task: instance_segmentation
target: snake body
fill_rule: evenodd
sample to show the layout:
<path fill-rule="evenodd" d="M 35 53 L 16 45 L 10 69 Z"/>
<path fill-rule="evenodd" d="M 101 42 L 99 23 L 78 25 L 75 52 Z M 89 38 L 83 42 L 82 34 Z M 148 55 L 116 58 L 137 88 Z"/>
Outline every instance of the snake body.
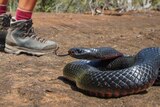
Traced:
<path fill-rule="evenodd" d="M 102 47 L 104 48 L 73 48 L 69 50 L 69 54 L 73 57 L 75 58 L 82 59 L 82 60 L 72 62 L 67 64 L 64 68 L 63 73 L 64 77 L 76 83 L 76 86 L 81 89 L 88 92 L 92 95 L 99 97 L 119 97 L 137 93 L 141 92 L 145 90 L 154 84 L 159 85 L 160 81 L 159 71 L 160 67 L 160 48 L 156 47 L 147 48 L 143 49 L 133 56 L 128 56 L 124 55 L 118 51 L 114 50 L 116 49 Z"/>

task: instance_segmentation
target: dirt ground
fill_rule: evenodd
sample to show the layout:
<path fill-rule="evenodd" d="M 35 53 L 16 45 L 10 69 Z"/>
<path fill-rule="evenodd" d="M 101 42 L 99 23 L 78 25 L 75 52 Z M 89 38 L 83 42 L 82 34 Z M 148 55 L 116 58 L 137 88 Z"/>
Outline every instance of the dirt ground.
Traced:
<path fill-rule="evenodd" d="M 39 57 L 34 56 L 30 56 L 23 54 L 18 56 L 1 52 L 0 55 L 0 107 L 160 107 L 160 87 L 153 86 L 148 89 L 146 93 L 127 96 L 126 97 L 105 99 L 94 97 L 88 96 L 78 91 L 74 84 L 71 84 L 67 81 L 63 79 L 63 67 L 68 63 L 77 60 L 70 57 L 58 57 L 53 54 L 43 56 Z M 140 50 L 146 47 L 156 47 L 160 46 L 160 12 L 143 12 L 141 13 L 132 13 L 120 16 L 110 15 L 96 16 L 92 16 L 88 14 L 64 14 L 34 13 L 33 19 L 35 30 L 40 36 L 53 40 L 59 43 L 60 48 L 59 53 L 67 53 L 68 49 L 74 47 L 112 47 L 126 54 L 130 54 L 131 55 L 135 54 Z"/>

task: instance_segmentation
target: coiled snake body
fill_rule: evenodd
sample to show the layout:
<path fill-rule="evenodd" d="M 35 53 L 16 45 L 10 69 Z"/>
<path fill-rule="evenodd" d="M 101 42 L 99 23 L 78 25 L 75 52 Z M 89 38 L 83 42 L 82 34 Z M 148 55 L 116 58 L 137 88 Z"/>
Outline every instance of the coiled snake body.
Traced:
<path fill-rule="evenodd" d="M 145 90 L 154 84 L 159 85 L 160 75 L 159 77 L 160 59 L 160 48 L 156 47 L 143 49 L 135 55 L 134 56 L 130 56 L 124 55 L 116 50 L 111 48 L 107 48 L 103 47 L 104 48 L 73 48 L 69 50 L 69 54 L 74 58 L 83 59 L 83 60 L 72 62 L 67 64 L 64 68 L 63 73 L 64 77 L 76 83 L 77 87 L 90 93 L 93 95 L 100 97 L 118 97 L 137 93 L 141 92 Z"/>

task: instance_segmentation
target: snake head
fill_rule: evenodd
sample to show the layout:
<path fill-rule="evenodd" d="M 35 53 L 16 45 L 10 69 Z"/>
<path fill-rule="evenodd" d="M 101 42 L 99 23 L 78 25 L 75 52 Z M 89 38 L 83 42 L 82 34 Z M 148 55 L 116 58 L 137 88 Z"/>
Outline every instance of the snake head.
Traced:
<path fill-rule="evenodd" d="M 95 48 L 85 48 L 81 47 L 79 48 L 71 48 L 68 52 L 69 55 L 74 58 L 81 59 L 86 59 L 90 60 L 97 59 L 113 59 L 118 57 L 123 56 L 123 54 L 112 48 L 107 47 Z"/>
<path fill-rule="evenodd" d="M 79 59 L 92 59 L 90 58 L 92 55 L 91 56 L 92 50 L 88 48 L 79 47 L 81 48 L 73 48 L 69 49 L 68 53 L 71 57 Z"/>

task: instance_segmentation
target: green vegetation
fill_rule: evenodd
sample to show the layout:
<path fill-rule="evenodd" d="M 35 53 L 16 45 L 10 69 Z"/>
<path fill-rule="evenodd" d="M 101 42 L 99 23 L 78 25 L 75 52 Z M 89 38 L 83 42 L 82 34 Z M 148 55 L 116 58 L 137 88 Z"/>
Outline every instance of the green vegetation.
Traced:
<path fill-rule="evenodd" d="M 160 0 L 153 0 L 153 5 L 155 6 L 156 5 L 160 5 Z"/>
<path fill-rule="evenodd" d="M 68 12 L 79 13 L 83 13 L 87 11 L 90 11 L 89 5 L 89 1 L 91 0 L 38 0 L 37 7 L 36 5 L 35 11 L 42 12 L 57 12 L 55 13 L 64 12 Z M 18 0 L 10 0 L 9 5 L 9 10 L 11 11 L 15 11 L 17 6 Z M 152 0 L 152 5 L 154 9 L 157 5 L 160 5 L 160 0 Z M 133 4 L 141 3 L 144 1 L 142 0 L 134 0 Z M 100 4 L 102 5 L 104 0 L 98 0 L 100 1 L 96 4 Z M 117 0 L 109 0 L 111 1 L 115 4 L 112 5 L 115 6 L 117 5 L 115 1 Z M 95 1 L 97 0 L 92 0 Z"/>
<path fill-rule="evenodd" d="M 36 7 L 36 11 L 51 12 L 77 12 L 75 13 L 79 12 L 83 12 L 89 9 L 88 2 L 88 0 L 39 0 Z"/>
<path fill-rule="evenodd" d="M 18 2 L 18 0 L 10 0 L 9 3 L 8 9 L 12 12 L 16 10 Z"/>

